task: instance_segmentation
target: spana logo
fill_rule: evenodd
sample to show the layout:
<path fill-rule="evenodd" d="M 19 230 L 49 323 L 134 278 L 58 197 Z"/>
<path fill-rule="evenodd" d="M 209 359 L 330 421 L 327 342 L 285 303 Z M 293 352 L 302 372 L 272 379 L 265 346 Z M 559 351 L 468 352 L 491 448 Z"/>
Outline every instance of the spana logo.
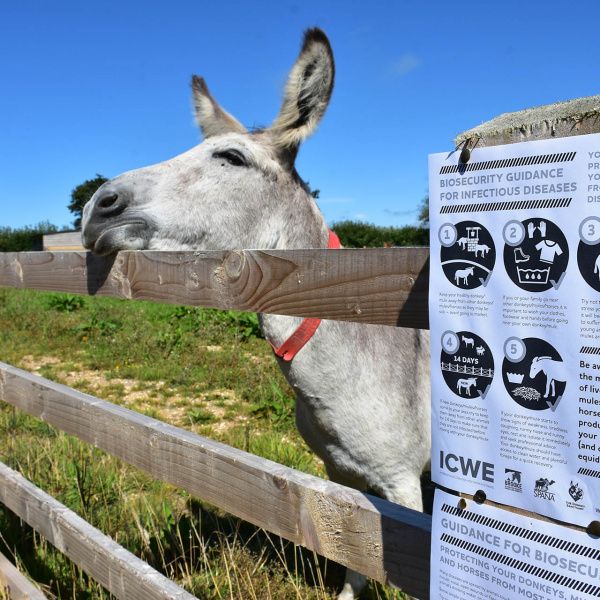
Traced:
<path fill-rule="evenodd" d="M 450 453 L 446 454 L 440 450 L 440 469 L 448 471 L 452 473 L 461 472 L 463 476 L 469 477 L 475 479 L 480 479 L 485 482 L 494 483 L 494 464 L 473 459 Z"/>
<path fill-rule="evenodd" d="M 555 494 L 549 491 L 550 486 L 556 482 L 554 480 L 550 480 L 546 478 L 541 478 L 536 480 L 534 490 L 534 497 L 549 500 L 555 502 Z"/>

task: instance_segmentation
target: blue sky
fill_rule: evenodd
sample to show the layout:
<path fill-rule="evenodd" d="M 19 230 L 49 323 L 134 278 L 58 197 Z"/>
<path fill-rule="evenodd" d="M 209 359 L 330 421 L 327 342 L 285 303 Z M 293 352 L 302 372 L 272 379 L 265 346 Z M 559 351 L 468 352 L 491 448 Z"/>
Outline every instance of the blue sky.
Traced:
<path fill-rule="evenodd" d="M 299 174 L 322 192 L 319 204 L 329 222 L 352 218 L 394 227 L 414 223 L 419 202 L 427 193 L 427 154 L 452 150 L 455 135 L 503 113 L 600 93 L 600 54 L 597 30 L 597 2 L 511 1 L 498 2 L 382 1 L 268 0 L 216 2 L 168 0 L 78 2 L 22 0 L 2 3 L 0 47 L 0 226 L 20 227 L 47 220 L 62 227 L 74 219 L 67 209 L 72 188 L 99 173 L 107 177 L 171 158 L 202 141 L 192 118 L 190 80 L 192 73 L 204 76 L 214 97 L 246 126 L 269 125 L 278 112 L 286 77 L 296 57 L 304 28 L 318 24 L 329 36 L 337 63 L 336 85 L 330 107 L 316 134 L 302 147 L 297 164 Z"/>

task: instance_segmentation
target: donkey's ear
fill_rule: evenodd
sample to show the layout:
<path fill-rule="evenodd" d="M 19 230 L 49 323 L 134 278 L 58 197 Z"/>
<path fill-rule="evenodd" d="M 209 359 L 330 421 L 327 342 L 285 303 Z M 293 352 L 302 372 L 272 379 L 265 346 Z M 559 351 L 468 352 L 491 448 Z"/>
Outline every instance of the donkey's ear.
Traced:
<path fill-rule="evenodd" d="M 196 113 L 196 119 L 201 129 L 204 138 L 232 132 L 245 133 L 248 131 L 234 117 L 221 108 L 211 95 L 203 78 L 198 77 L 194 75 L 192 78 L 193 99 Z"/>
<path fill-rule="evenodd" d="M 297 60 L 289 75 L 286 87 L 284 100 L 279 114 L 269 130 L 276 147 L 285 152 L 290 152 L 294 158 L 301 142 L 315 131 L 329 103 L 334 84 L 335 67 L 332 50 L 328 38 L 321 29 L 316 28 L 305 31 L 303 45 Z"/>

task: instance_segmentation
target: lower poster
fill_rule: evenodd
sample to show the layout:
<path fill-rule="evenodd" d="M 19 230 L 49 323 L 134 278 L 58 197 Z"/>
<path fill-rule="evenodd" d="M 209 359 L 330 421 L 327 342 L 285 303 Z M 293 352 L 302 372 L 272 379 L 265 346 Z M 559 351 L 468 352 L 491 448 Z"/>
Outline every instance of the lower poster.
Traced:
<path fill-rule="evenodd" d="M 463 510 L 458 507 L 459 498 L 437 489 L 435 493 L 432 533 L 431 574 L 431 598 L 439 600 L 510 600 L 525 598 L 535 600 L 585 600 L 600 597 L 600 538 L 551 523 L 540 521 L 472 501 Z"/>

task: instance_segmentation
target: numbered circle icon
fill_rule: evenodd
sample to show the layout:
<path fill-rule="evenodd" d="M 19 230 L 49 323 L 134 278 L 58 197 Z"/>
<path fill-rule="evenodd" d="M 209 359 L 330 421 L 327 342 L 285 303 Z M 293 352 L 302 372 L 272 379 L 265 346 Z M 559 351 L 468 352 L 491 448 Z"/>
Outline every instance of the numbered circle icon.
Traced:
<path fill-rule="evenodd" d="M 596 217 L 588 217 L 581 222 L 579 230 L 580 241 L 578 245 L 577 256 L 578 267 L 582 277 L 590 287 L 597 291 L 600 291 L 600 219 Z"/>
<path fill-rule="evenodd" d="M 452 331 L 448 330 L 442 336 L 442 347 L 446 354 L 450 355 L 454 355 L 458 350 L 460 346 L 460 341 L 458 335 Z"/>
<path fill-rule="evenodd" d="M 438 234 L 438 238 L 442 246 L 447 247 L 451 247 L 456 242 L 457 238 L 457 234 L 456 227 L 450 223 L 446 223 L 440 227 Z"/>
<path fill-rule="evenodd" d="M 503 230 L 503 238 L 506 244 L 513 247 L 518 246 L 522 243 L 526 235 L 526 231 L 524 226 L 521 222 L 516 220 L 508 221 Z"/>
<path fill-rule="evenodd" d="M 524 408 L 535 411 L 548 410 L 556 410 L 563 396 L 567 382 L 567 371 L 561 356 L 557 350 L 547 341 L 536 338 L 526 338 L 522 340 L 512 336 L 504 343 L 504 352 L 505 356 L 502 366 L 502 376 L 504 385 L 512 400 Z"/>
<path fill-rule="evenodd" d="M 524 341 L 517 337 L 511 337 L 506 340 L 504 347 L 504 354 L 506 359 L 514 363 L 519 362 L 525 357 L 526 351 L 526 347 Z"/>
<path fill-rule="evenodd" d="M 492 237 L 485 227 L 475 221 L 466 221 L 453 225 L 448 223 L 443 225 L 438 232 L 438 236 L 442 245 L 440 257 L 443 271 L 447 279 L 456 287 L 467 290 L 486 285 L 494 267 L 496 259 L 496 250 Z"/>
<path fill-rule="evenodd" d="M 569 259 L 569 250 L 566 238 L 560 228 L 552 222 L 546 219 L 535 218 L 522 221 L 509 221 L 503 229 L 504 247 L 504 263 L 507 274 L 516 286 L 528 292 L 543 292 L 553 288 L 558 289 L 562 283 L 567 267 Z"/>
<path fill-rule="evenodd" d="M 442 349 L 440 361 L 440 366 L 443 377 L 449 389 L 457 396 L 467 399 L 484 399 L 492 382 L 494 374 L 494 362 L 491 350 L 485 341 L 474 333 L 466 331 L 455 332 L 447 331 L 442 335 Z"/>
<path fill-rule="evenodd" d="M 596 217 L 588 217 L 581 222 L 579 229 L 579 234 L 582 242 L 591 245 L 597 245 L 600 241 L 600 218 Z"/>

